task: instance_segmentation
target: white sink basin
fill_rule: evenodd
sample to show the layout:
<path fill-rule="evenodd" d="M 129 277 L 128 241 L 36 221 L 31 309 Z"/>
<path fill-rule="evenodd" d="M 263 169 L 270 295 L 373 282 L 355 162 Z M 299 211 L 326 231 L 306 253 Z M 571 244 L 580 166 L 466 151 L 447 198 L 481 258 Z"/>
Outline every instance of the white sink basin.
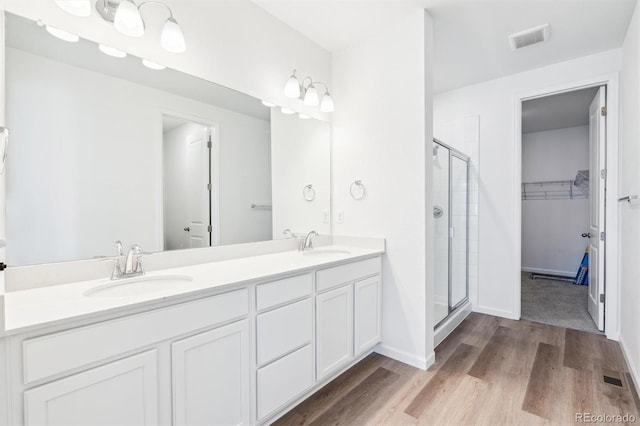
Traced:
<path fill-rule="evenodd" d="M 84 292 L 82 296 L 101 298 L 110 298 L 129 297 L 160 292 L 176 288 L 188 282 L 194 281 L 192 277 L 180 275 L 161 275 L 157 276 L 143 276 L 113 281 L 108 283 L 99 285 Z"/>
<path fill-rule="evenodd" d="M 303 251 L 302 254 L 304 256 L 330 256 L 340 254 L 350 254 L 352 253 L 346 250 L 336 249 L 327 249 L 319 248 L 317 249 L 312 249 Z"/>

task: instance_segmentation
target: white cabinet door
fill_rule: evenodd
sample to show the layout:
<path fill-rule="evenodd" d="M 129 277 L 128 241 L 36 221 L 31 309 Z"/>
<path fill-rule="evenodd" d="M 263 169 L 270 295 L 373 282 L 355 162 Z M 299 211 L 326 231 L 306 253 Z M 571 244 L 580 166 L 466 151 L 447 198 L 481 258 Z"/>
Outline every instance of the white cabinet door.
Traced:
<path fill-rule="evenodd" d="M 349 285 L 316 296 L 317 356 L 317 378 L 321 379 L 352 359 L 353 353 L 353 287 Z"/>
<path fill-rule="evenodd" d="M 158 425 L 157 351 L 155 349 L 123 359 L 29 390 L 24 393 L 25 413 L 25 425 L 36 425 Z"/>
<path fill-rule="evenodd" d="M 376 276 L 354 283 L 354 331 L 355 353 L 359 354 L 370 348 L 381 340 L 381 287 L 380 276 Z"/>
<path fill-rule="evenodd" d="M 249 328 L 247 320 L 243 320 L 172 343 L 173 388 L 174 402 L 174 419 L 176 425 L 241 425 L 250 423 L 250 391 Z"/>

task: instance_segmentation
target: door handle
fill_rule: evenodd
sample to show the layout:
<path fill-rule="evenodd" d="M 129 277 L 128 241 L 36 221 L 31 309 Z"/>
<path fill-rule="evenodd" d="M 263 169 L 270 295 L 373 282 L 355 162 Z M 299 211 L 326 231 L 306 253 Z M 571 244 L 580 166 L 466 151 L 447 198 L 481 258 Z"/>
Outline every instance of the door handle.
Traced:
<path fill-rule="evenodd" d="M 589 233 L 583 233 L 580 235 L 584 238 L 591 238 L 591 234 Z"/>
<path fill-rule="evenodd" d="M 189 232 L 190 232 L 190 227 L 186 226 L 188 227 L 183 228 L 184 231 Z"/>

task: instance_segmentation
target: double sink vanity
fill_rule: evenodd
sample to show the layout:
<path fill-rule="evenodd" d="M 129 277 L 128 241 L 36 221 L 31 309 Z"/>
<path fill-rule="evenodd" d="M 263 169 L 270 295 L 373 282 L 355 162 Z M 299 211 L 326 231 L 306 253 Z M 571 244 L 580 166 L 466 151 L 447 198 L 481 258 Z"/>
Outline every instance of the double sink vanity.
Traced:
<path fill-rule="evenodd" d="M 41 425 L 46 424 L 85 425 L 91 424 L 182 425 L 196 424 L 227 425 L 269 423 L 366 355 L 381 341 L 381 259 L 385 241 L 366 239 L 366 244 L 321 246 L 305 251 L 292 250 L 149 272 L 137 277 L 117 280 L 99 279 L 6 293 L 5 298 L 5 330 L 0 341 L 7 357 L 9 424 Z"/>
<path fill-rule="evenodd" d="M 6 248 L 5 293 L 0 292 L 0 425 L 267 425 L 372 351 L 381 340 L 382 262 L 384 239 L 332 236 L 330 125 L 326 115 L 311 113 L 301 100 L 288 100 L 287 109 L 172 68 L 148 68 L 148 60 L 128 54 L 108 57 L 98 40 L 64 41 L 47 29 L 50 22 L 4 12 L 6 123 L 12 137 L 6 168 Z M 118 238 L 132 245 L 125 257 L 122 244 L 112 244 Z M 108 25 L 92 15 L 86 25 Z"/>

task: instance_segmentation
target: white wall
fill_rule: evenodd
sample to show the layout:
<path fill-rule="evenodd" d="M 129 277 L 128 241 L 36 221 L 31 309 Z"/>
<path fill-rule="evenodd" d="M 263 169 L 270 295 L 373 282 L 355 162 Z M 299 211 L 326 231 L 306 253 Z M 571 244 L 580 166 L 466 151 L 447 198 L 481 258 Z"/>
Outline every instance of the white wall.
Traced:
<path fill-rule="evenodd" d="M 387 253 L 383 262 L 383 345 L 379 350 L 388 355 L 423 368 L 433 362 L 433 254 L 431 189 L 427 190 L 426 179 L 432 175 L 432 108 L 432 20 L 424 11 L 418 11 L 381 30 L 379 34 L 334 54 L 333 59 L 334 92 L 337 107 L 333 117 L 332 170 L 333 191 L 333 232 L 340 235 L 385 236 L 387 243 Z M 359 178 L 367 189 L 367 196 L 358 202 L 349 195 L 349 185 Z M 337 211 L 344 211 L 344 223 L 337 223 Z"/>
<path fill-rule="evenodd" d="M 329 123 L 313 119 L 302 120 L 296 115 L 287 115 L 274 108 L 271 113 L 271 135 L 273 142 L 271 146 L 272 171 L 271 178 L 273 193 L 273 239 L 285 238 L 282 231 L 289 229 L 298 234 L 308 233 L 311 229 L 321 234 L 330 234 L 330 169 L 331 128 Z M 309 184 L 313 185 L 316 198 L 308 202 L 303 195 L 303 188 Z"/>
<path fill-rule="evenodd" d="M 640 7 L 636 7 L 623 47 L 623 68 L 621 86 L 621 106 L 619 163 L 620 197 L 632 194 L 640 194 L 640 27 Z M 620 339 L 635 380 L 636 387 L 640 386 L 640 308 L 640 289 L 638 277 L 638 259 L 640 259 L 640 206 L 621 202 L 620 211 L 620 262 Z"/>
<path fill-rule="evenodd" d="M 221 212 L 221 225 L 228 228 L 221 232 L 221 243 L 246 242 L 251 202 L 245 189 L 254 187 L 253 181 L 238 178 L 248 170 L 257 173 L 264 196 L 269 198 L 269 122 L 50 60 L 14 49 L 7 49 L 7 120 L 13 131 L 11 163 L 7 171 L 8 259 L 12 265 L 59 261 L 113 254 L 113 241 L 121 238 L 125 244 L 139 243 L 146 251 L 157 251 L 163 248 L 162 201 L 162 173 L 161 116 L 163 112 L 178 112 L 217 124 L 220 130 L 221 154 L 225 160 L 220 163 L 220 201 L 225 207 Z M 267 240 L 271 232 L 268 219 L 261 234 L 253 237 Z M 10 167 L 24 164 L 30 167 Z M 122 93 L 128 94 L 124 103 Z M 244 216 L 238 212 L 247 210 Z"/>
<path fill-rule="evenodd" d="M 479 214 L 479 267 L 478 304 L 473 308 L 481 312 L 508 317 L 515 317 L 515 292 L 520 283 L 514 282 L 516 259 L 521 247 L 516 247 L 516 212 L 521 200 L 516 182 L 515 133 L 515 98 L 516 94 L 607 74 L 621 70 L 621 48 L 576 59 L 439 94 L 434 98 L 434 122 L 439 123 L 473 115 L 480 115 Z"/>
<path fill-rule="evenodd" d="M 522 253 L 521 262 L 523 271 L 563 275 L 572 277 L 576 274 L 588 242 L 581 234 L 589 231 L 589 199 L 522 200 Z M 523 134 L 522 145 L 522 182 L 529 182 L 565 180 L 574 180 L 578 170 L 589 170 L 589 126 L 578 126 L 569 128 Z"/>

